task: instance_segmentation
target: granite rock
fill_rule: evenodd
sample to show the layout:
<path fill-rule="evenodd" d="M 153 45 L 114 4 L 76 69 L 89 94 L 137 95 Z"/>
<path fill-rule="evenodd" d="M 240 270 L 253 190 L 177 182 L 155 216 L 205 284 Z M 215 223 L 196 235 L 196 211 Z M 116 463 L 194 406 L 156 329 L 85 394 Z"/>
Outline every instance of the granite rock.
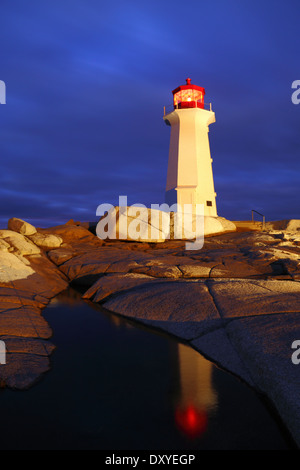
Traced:
<path fill-rule="evenodd" d="M 8 222 L 8 229 L 19 233 L 22 235 L 29 236 L 35 234 L 37 231 L 35 227 L 29 223 L 21 219 L 15 218 L 10 218 Z"/>

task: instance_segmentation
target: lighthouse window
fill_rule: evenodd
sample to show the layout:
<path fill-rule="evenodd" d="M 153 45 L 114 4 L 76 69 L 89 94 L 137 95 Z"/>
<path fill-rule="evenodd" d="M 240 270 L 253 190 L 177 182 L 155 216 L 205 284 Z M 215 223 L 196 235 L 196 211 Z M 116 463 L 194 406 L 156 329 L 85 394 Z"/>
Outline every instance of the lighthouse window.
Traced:
<path fill-rule="evenodd" d="M 202 101 L 202 92 L 197 90 L 192 89 L 188 89 L 186 90 L 182 90 L 178 92 L 174 95 L 174 104 L 176 105 L 181 102 L 192 101 L 198 101 L 198 100 Z"/>
<path fill-rule="evenodd" d="M 212 206 L 212 201 L 206 201 L 206 205 L 208 206 Z"/>

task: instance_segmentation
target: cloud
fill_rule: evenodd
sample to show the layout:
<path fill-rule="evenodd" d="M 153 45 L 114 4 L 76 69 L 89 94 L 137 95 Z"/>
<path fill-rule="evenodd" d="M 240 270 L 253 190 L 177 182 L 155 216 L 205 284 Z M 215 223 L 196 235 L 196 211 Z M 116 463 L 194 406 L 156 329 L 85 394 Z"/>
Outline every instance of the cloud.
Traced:
<path fill-rule="evenodd" d="M 299 197 L 299 108 L 291 104 L 291 82 L 298 78 L 298 55 L 295 38 L 298 34 L 297 18 L 292 9 L 269 2 L 218 2 L 203 4 L 192 0 L 187 6 L 177 1 L 142 3 L 133 2 L 106 4 L 96 1 L 54 1 L 48 6 L 36 0 L 25 3 L 18 0 L 12 3 L 6 2 L 1 6 L 3 20 L 0 33 L 0 41 L 3 45 L 0 78 L 7 84 L 7 104 L 0 107 L 0 138 L 1 168 L 0 183 L 1 219 L 18 216 L 45 224 L 70 218 L 93 219 L 97 205 L 103 202 L 117 203 L 118 195 L 127 194 L 130 202 L 152 203 L 163 202 L 167 167 L 170 130 L 165 125 L 162 118 L 163 106 L 171 103 L 171 90 L 183 82 L 187 76 L 207 89 L 207 101 L 212 101 L 217 118 L 209 133 L 220 215 L 236 218 L 248 216 L 249 208 L 262 208 L 272 218 L 299 217 L 298 203 Z"/>

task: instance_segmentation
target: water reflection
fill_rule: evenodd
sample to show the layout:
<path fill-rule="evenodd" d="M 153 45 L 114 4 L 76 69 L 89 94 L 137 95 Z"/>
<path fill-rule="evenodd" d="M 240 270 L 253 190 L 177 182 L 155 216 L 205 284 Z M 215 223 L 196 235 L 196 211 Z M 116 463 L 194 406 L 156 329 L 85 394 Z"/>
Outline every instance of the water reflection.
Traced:
<path fill-rule="evenodd" d="M 209 414 L 216 410 L 218 401 L 216 390 L 214 388 L 212 378 L 214 365 L 191 348 L 182 344 L 177 344 L 177 356 L 175 365 L 178 371 L 178 379 L 174 401 L 174 407 L 175 421 L 177 428 L 188 437 L 193 439 L 202 435 L 206 431 L 208 424 Z"/>
<path fill-rule="evenodd" d="M 214 388 L 212 380 L 214 365 L 189 346 L 173 341 L 168 341 L 169 355 L 169 366 L 172 371 L 171 390 L 174 418 L 177 429 L 187 437 L 191 439 L 198 438 L 203 435 L 208 427 L 209 417 L 212 412 L 217 409 L 218 399 L 216 390 Z M 119 329 L 144 329 L 143 325 L 138 324 L 106 311 L 97 304 L 89 301 L 83 301 L 90 307 L 105 315 L 109 322 Z M 80 292 L 70 289 L 62 293 L 52 300 L 50 306 L 55 307 L 59 306 L 59 304 L 73 307 L 83 302 Z M 163 336 L 168 336 L 163 333 L 157 333 Z"/>
<path fill-rule="evenodd" d="M 100 305 L 91 301 L 82 299 L 82 293 L 70 287 L 69 289 L 60 293 L 54 298 L 52 299 L 47 308 L 56 308 L 60 306 L 77 307 L 81 304 L 81 305 L 88 306 L 93 309 L 99 311 L 108 318 L 111 323 L 117 328 L 136 328 L 136 325 L 128 320 L 126 320 L 122 317 L 111 313 L 102 309 Z"/>
<path fill-rule="evenodd" d="M 82 294 L 78 291 L 72 288 L 66 289 L 68 290 L 63 291 L 56 296 L 56 297 L 52 298 L 47 308 L 55 308 L 61 305 L 64 305 L 72 307 L 73 306 L 77 306 L 81 301 L 82 303 Z"/>
<path fill-rule="evenodd" d="M 70 289 L 51 301 L 43 314 L 53 330 L 51 341 L 57 347 L 51 361 L 52 369 L 39 384 L 24 393 L 19 394 L 9 390 L 1 392 L 0 409 L 2 421 L 6 423 L 0 436 L 0 448 L 57 449 L 170 449 L 287 449 L 286 444 L 277 425 L 253 391 L 202 357 L 199 353 L 166 334 L 155 331 L 106 311 L 102 306 L 82 300 L 80 293 Z M 25 361 L 22 365 L 22 374 L 32 375 L 32 363 Z M 26 355 L 15 353 L 21 359 Z"/>

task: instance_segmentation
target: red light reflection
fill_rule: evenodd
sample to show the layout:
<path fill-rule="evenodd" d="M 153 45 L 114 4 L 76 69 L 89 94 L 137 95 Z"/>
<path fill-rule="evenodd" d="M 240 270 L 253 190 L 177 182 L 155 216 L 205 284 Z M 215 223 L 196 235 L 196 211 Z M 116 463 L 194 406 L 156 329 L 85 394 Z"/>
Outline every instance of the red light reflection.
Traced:
<path fill-rule="evenodd" d="M 183 409 L 179 408 L 175 410 L 175 421 L 177 426 L 187 437 L 192 438 L 200 437 L 206 430 L 208 425 L 208 417 L 206 411 L 202 409 L 196 409 L 194 405 L 190 405 Z"/>

